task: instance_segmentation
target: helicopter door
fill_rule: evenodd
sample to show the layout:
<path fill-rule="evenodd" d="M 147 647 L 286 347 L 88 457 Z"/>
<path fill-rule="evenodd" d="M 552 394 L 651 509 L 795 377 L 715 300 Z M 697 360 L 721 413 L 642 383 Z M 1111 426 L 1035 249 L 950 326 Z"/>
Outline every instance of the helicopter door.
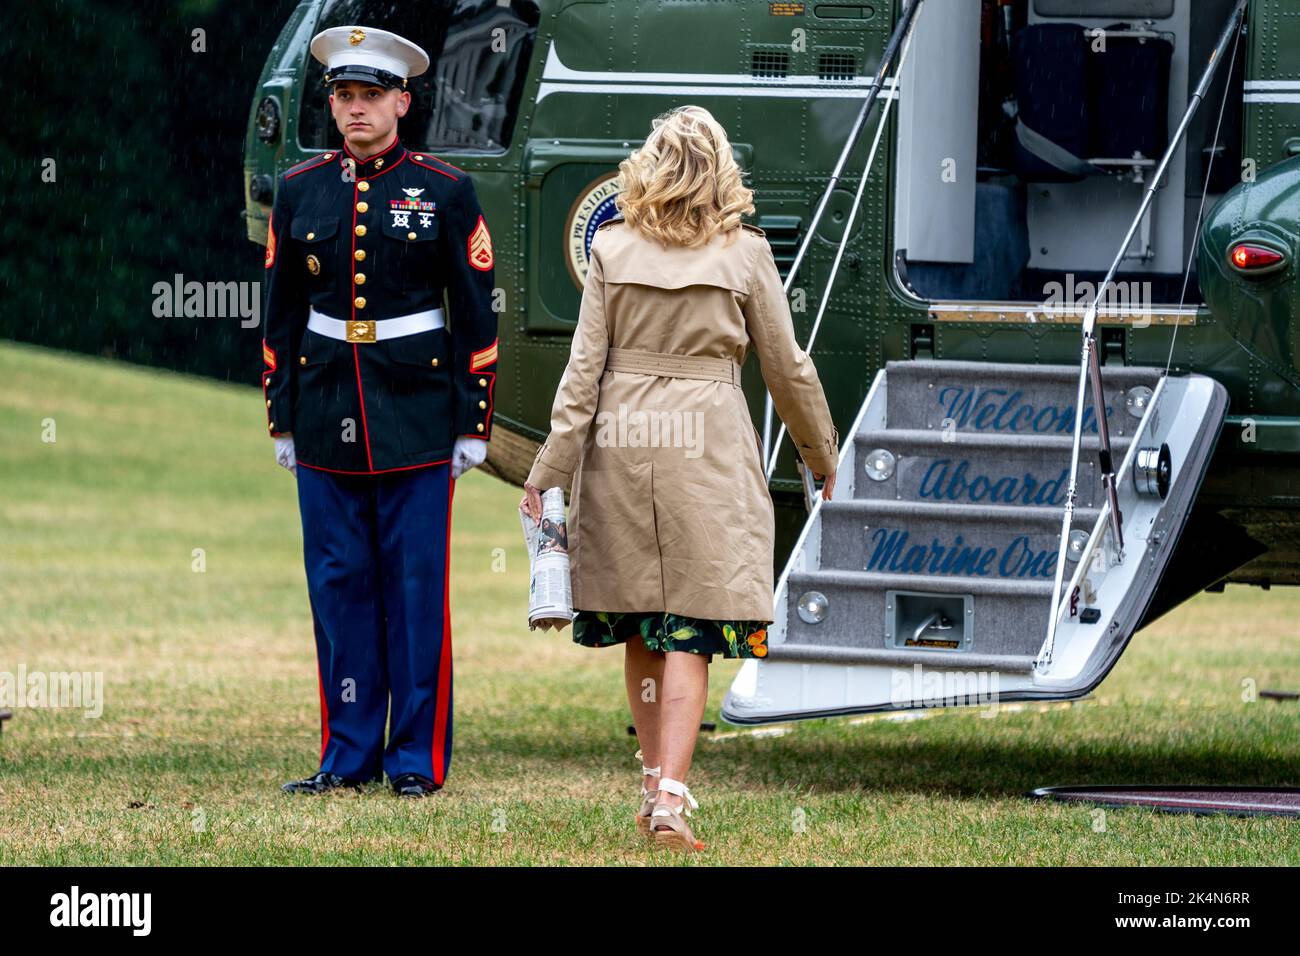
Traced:
<path fill-rule="evenodd" d="M 948 40 L 956 54 L 924 58 L 903 85 L 898 132 L 895 248 L 900 255 L 899 285 L 931 304 L 941 320 L 953 313 L 1025 315 L 1026 310 L 977 309 L 978 302 L 1040 304 L 1064 290 L 1065 305 L 1076 306 L 1105 271 L 1144 191 L 1235 0 L 1154 0 L 983 0 L 979 4 L 940 0 L 918 20 L 916 43 L 956 30 L 962 35 Z M 1115 289 L 1138 308 L 1201 301 L 1194 274 L 1184 297 L 1183 273 L 1195 240 L 1192 229 L 1211 156 L 1215 159 L 1207 206 L 1231 185 L 1238 148 L 1239 112 L 1228 108 L 1215 150 L 1218 109 L 1201 109 L 1128 249 Z M 1244 49 L 1234 72 L 1222 69 L 1206 98 L 1216 106 L 1224 101 L 1224 82 L 1233 82 L 1226 104 L 1239 104 Z"/>
<path fill-rule="evenodd" d="M 899 99 L 899 151 L 895 247 L 907 250 L 910 259 L 939 263 L 970 264 L 975 260 L 975 229 L 935 227 L 953 222 L 974 222 L 976 193 L 975 168 L 979 96 L 978 84 L 955 84 L 929 81 L 928 76 L 940 62 L 955 75 L 978 74 L 980 9 L 975 3 L 942 1 L 943 9 L 921 11 L 913 41 L 915 49 L 903 68 L 898 88 L 908 92 Z"/>

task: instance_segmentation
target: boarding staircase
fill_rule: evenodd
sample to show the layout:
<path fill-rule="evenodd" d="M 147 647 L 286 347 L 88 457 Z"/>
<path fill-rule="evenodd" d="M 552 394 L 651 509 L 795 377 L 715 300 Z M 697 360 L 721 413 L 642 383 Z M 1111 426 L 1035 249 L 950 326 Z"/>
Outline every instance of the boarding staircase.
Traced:
<path fill-rule="evenodd" d="M 777 587 L 767 658 L 745 663 L 724 703 L 723 717 L 739 724 L 945 704 L 951 685 L 928 677 L 956 672 L 992 677 L 1001 699 L 1066 698 L 1088 692 L 1107 672 L 1144 615 L 1199 487 L 1228 406 L 1224 387 L 1203 376 L 1167 376 L 1162 369 L 1105 366 L 1101 373 L 1122 518 L 1123 549 L 1114 538 L 1098 455 L 1099 436 L 1091 402 L 1085 402 L 1077 494 L 1067 543 L 1058 624 L 1050 642 L 1047 636 L 1071 459 L 1077 367 L 933 361 L 890 362 L 877 376 L 842 449 L 833 501 L 817 499 Z"/>

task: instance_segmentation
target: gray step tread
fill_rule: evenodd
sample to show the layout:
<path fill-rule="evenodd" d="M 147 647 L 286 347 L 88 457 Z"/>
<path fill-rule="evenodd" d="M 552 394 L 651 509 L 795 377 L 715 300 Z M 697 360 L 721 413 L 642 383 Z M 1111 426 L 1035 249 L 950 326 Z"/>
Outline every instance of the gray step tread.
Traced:
<path fill-rule="evenodd" d="M 1053 585 L 1052 581 L 1042 581 L 892 573 L 828 569 L 813 571 L 792 572 L 787 580 L 788 600 L 795 600 L 800 592 L 821 586 L 832 586 L 857 589 L 898 590 L 943 593 L 968 593 L 995 596 L 1028 597 L 1040 597 L 1045 601 L 1050 601 Z"/>
<path fill-rule="evenodd" d="M 956 361 L 910 361 L 891 361 L 887 363 L 887 377 L 896 380 L 925 377 L 937 374 L 950 381 L 960 379 L 1035 382 L 1067 381 L 1076 385 L 1080 368 L 1076 365 L 1036 365 Z M 1101 366 L 1103 383 L 1112 385 L 1130 381 L 1134 384 L 1149 384 L 1163 375 L 1163 368 L 1132 366 Z"/>
<path fill-rule="evenodd" d="M 1023 525 L 1060 527 L 1063 515 L 1062 507 L 965 504 L 957 502 L 939 502 L 855 498 L 822 502 L 822 512 L 856 514 L 866 517 L 881 516 L 933 520 L 949 516 L 957 527 L 962 521 L 995 523 L 1005 526 L 1009 531 Z M 1100 509 L 1076 508 L 1073 523 L 1092 526 L 1100 515 Z"/>
<path fill-rule="evenodd" d="M 1064 464 L 1068 465 L 1072 444 L 1072 434 L 1046 435 L 1024 432 L 978 432 L 955 430 L 947 437 L 939 429 L 918 429 L 889 428 L 882 430 L 863 430 L 854 435 L 855 443 L 872 448 L 908 445 L 942 448 L 991 449 L 1005 450 L 1010 447 L 1019 450 L 1060 450 L 1063 454 Z M 1100 441 L 1098 436 L 1086 433 L 1081 439 L 1081 449 L 1096 452 Z M 1111 435 L 1112 451 L 1126 449 L 1132 440 L 1132 436 Z M 1133 419 L 1135 427 L 1138 419 Z"/>
<path fill-rule="evenodd" d="M 989 670 L 1013 673 L 1028 673 L 1033 671 L 1035 655 L 1004 655 L 973 652 L 948 652 L 902 649 L 847 647 L 782 642 L 771 646 L 766 659 L 770 661 L 813 662 L 843 664 L 870 663 L 911 666 L 916 663 L 929 668 L 945 668 L 965 670 Z"/>

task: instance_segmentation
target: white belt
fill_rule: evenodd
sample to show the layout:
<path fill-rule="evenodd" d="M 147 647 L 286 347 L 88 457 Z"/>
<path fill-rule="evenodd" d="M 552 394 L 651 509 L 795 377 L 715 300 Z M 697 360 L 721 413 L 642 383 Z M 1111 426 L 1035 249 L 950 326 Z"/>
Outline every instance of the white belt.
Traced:
<path fill-rule="evenodd" d="M 373 342 L 400 337 L 445 327 L 444 314 L 442 308 L 379 320 L 362 319 L 345 320 L 329 317 L 310 307 L 307 328 L 316 333 L 342 341 L 356 343 Z"/>

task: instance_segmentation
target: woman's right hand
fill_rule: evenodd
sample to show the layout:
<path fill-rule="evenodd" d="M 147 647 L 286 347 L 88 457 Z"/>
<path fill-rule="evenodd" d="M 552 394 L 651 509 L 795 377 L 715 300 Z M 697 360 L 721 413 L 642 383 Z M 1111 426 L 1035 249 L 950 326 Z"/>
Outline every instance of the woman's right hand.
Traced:
<path fill-rule="evenodd" d="M 822 496 L 824 500 L 832 500 L 832 494 L 835 483 L 836 473 L 832 472 L 826 479 L 822 488 Z M 813 478 L 817 480 L 821 480 L 825 477 L 813 471 Z"/>

